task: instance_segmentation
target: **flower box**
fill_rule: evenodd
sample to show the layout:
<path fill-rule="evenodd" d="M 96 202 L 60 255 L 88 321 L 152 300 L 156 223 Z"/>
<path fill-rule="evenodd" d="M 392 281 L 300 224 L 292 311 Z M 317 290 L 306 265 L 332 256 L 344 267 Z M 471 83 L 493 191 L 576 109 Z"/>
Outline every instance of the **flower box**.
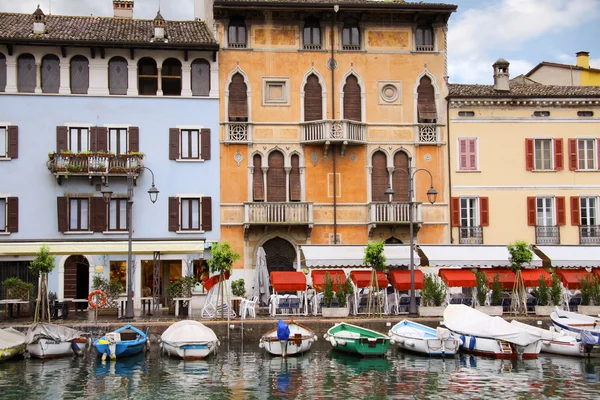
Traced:
<path fill-rule="evenodd" d="M 325 318 L 343 318 L 348 317 L 349 313 L 349 309 L 346 305 L 346 307 L 322 307 L 322 316 Z"/>
<path fill-rule="evenodd" d="M 578 313 L 585 315 L 594 316 L 600 316 L 600 306 L 585 306 L 579 305 L 577 309 Z"/>
<path fill-rule="evenodd" d="M 444 306 L 421 306 L 418 308 L 418 312 L 419 316 L 424 317 L 439 317 L 443 316 L 443 315 L 445 308 Z"/>
<path fill-rule="evenodd" d="M 542 316 L 548 316 L 554 311 L 555 307 L 556 306 L 535 306 L 535 315 Z"/>

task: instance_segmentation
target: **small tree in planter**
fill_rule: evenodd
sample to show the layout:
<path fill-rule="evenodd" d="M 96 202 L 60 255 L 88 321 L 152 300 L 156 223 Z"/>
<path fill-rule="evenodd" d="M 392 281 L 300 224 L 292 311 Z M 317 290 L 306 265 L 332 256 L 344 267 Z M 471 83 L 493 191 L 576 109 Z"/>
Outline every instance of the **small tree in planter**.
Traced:
<path fill-rule="evenodd" d="M 546 282 L 546 277 L 543 273 L 539 278 L 538 283 L 538 287 L 533 289 L 533 295 L 537 298 L 539 306 L 547 306 L 549 301 L 549 288 Z"/>
<path fill-rule="evenodd" d="M 552 276 L 552 285 L 550 289 L 550 298 L 553 306 L 556 306 L 562 308 L 563 296 L 563 290 L 561 281 L 557 274 L 553 273 Z"/>
<path fill-rule="evenodd" d="M 324 309 L 321 310 L 324 317 L 344 317 L 348 315 L 348 311 L 347 304 L 348 296 L 354 293 L 353 285 L 349 277 L 344 280 L 339 280 L 334 282 L 333 278 L 327 272 L 324 277 L 323 290 Z M 338 308 L 333 308 L 331 307 L 334 296 L 338 301 Z"/>
<path fill-rule="evenodd" d="M 600 283 L 596 275 L 590 274 L 580 281 L 581 287 L 581 293 L 582 301 L 577 311 L 580 313 L 588 315 L 598 315 L 600 312 Z"/>
<path fill-rule="evenodd" d="M 513 290 L 513 300 L 511 303 L 511 310 L 517 314 L 527 314 L 527 294 L 521 272 L 521 268 L 526 264 L 530 264 L 533 258 L 533 254 L 529 248 L 528 244 L 524 241 L 517 240 L 513 243 L 508 244 L 507 248 L 510 254 L 511 270 L 516 273 L 515 284 Z"/>
<path fill-rule="evenodd" d="M 48 298 L 48 275 L 54 268 L 55 257 L 50 255 L 49 248 L 46 246 L 42 246 L 36 254 L 36 258 L 31 262 L 29 267 L 34 276 L 38 276 L 38 295 L 36 301 L 36 305 L 34 317 L 34 323 L 39 320 L 43 320 L 47 317 L 49 323 L 51 319 L 50 306 Z"/>
<path fill-rule="evenodd" d="M 232 248 L 228 242 L 224 242 L 220 243 L 214 243 L 211 248 L 211 258 L 207 262 L 211 272 L 215 272 L 219 274 L 219 279 L 217 291 L 217 297 L 216 301 L 217 307 L 225 303 L 225 293 L 226 289 L 224 284 L 223 284 L 226 279 L 226 274 L 230 274 L 232 270 L 232 266 L 235 261 L 239 260 L 241 256 Z M 221 316 L 223 316 L 223 311 L 224 307 L 221 307 Z M 215 311 L 215 320 L 219 313 Z"/>
<path fill-rule="evenodd" d="M 499 281 L 500 277 L 498 273 L 494 277 L 492 284 L 491 299 L 491 305 L 494 306 L 498 306 L 502 304 L 502 288 Z"/>
<path fill-rule="evenodd" d="M 440 278 L 432 274 L 425 274 L 423 283 L 423 287 L 421 291 L 421 307 L 419 307 L 419 314 L 422 316 L 439 316 L 443 315 L 443 311 L 442 306 L 446 299 L 448 287 Z M 427 310 L 432 307 L 436 309 Z"/>
<path fill-rule="evenodd" d="M 479 306 L 486 306 L 487 296 L 489 292 L 489 287 L 488 289 L 489 282 L 487 278 L 485 273 L 479 270 L 475 273 L 476 277 L 476 288 L 477 292 L 476 294 L 477 302 Z"/>
<path fill-rule="evenodd" d="M 382 305 L 380 296 L 378 294 L 380 290 L 377 277 L 377 271 L 384 271 L 386 264 L 386 258 L 384 254 L 384 241 L 374 241 L 367 244 L 363 261 L 366 265 L 372 267 L 372 272 L 371 281 L 369 289 L 368 308 L 368 314 L 371 315 L 372 309 L 373 294 L 375 294 L 375 300 L 377 303 L 377 310 L 379 311 L 379 315 L 382 316 Z M 375 316 L 374 309 L 372 316 Z"/>

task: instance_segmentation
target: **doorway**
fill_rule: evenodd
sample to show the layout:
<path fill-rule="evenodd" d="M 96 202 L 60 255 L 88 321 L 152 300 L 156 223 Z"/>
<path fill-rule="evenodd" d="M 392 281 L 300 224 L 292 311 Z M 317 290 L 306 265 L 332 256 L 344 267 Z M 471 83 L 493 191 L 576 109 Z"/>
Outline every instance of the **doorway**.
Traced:
<path fill-rule="evenodd" d="M 166 296 L 168 286 L 172 283 L 182 279 L 182 260 L 161 260 L 159 264 L 159 291 L 160 303 L 164 305 L 166 302 L 165 296 Z M 154 285 L 154 262 L 151 260 L 142 260 L 142 297 L 150 297 L 153 295 Z"/>
<path fill-rule="evenodd" d="M 296 258 L 296 249 L 291 243 L 286 240 L 279 237 L 276 237 L 265 242 L 262 247 L 264 248 L 266 255 L 267 267 L 269 274 L 274 271 L 296 271 L 294 265 Z"/>
<path fill-rule="evenodd" d="M 64 269 L 64 299 L 87 299 L 90 290 L 89 271 L 89 263 L 86 257 L 79 255 L 72 255 L 66 259 Z"/>

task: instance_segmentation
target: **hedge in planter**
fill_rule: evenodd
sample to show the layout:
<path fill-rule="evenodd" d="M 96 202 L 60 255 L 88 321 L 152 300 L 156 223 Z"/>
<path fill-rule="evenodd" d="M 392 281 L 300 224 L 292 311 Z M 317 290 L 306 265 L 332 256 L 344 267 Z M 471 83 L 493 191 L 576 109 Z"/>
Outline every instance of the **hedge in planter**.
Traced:
<path fill-rule="evenodd" d="M 432 274 L 425 274 L 423 283 L 423 287 L 421 291 L 421 306 L 431 306 L 440 307 L 445 302 L 448 288 L 446 284 L 438 277 Z"/>

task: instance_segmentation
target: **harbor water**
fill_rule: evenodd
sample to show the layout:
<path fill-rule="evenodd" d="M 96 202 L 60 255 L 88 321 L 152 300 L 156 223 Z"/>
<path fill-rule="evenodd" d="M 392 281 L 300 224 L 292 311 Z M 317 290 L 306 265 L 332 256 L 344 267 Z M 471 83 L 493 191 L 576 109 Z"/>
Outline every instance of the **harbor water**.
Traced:
<path fill-rule="evenodd" d="M 149 353 L 114 361 L 103 362 L 91 351 L 83 357 L 72 357 L 51 360 L 23 359 L 10 360 L 0 364 L 0 398 L 5 399 L 196 399 L 268 399 L 272 398 L 305 399 L 432 399 L 509 398 L 536 399 L 596 399 L 600 390 L 600 360 L 589 360 L 541 355 L 538 360 L 494 360 L 462 354 L 453 358 L 435 359 L 402 353 L 391 348 L 384 358 L 360 358 L 333 351 L 327 342 L 320 340 L 314 344 L 311 351 L 302 356 L 284 359 L 269 356 L 255 344 L 225 341 L 220 346 L 217 355 L 206 360 L 186 362 L 161 355 L 158 344 L 153 342 Z"/>

